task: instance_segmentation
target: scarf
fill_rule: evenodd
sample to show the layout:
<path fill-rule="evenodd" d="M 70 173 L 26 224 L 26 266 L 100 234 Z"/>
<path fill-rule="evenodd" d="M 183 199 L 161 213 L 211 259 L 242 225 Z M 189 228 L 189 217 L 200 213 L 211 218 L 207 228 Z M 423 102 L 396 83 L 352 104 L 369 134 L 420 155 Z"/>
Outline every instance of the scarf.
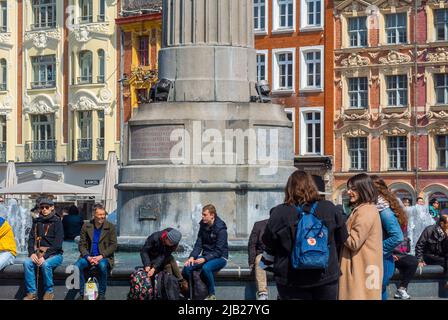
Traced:
<path fill-rule="evenodd" d="M 378 197 L 377 205 L 376 205 L 379 212 L 383 211 L 385 209 L 390 207 L 389 202 L 384 199 L 380 194 Z"/>

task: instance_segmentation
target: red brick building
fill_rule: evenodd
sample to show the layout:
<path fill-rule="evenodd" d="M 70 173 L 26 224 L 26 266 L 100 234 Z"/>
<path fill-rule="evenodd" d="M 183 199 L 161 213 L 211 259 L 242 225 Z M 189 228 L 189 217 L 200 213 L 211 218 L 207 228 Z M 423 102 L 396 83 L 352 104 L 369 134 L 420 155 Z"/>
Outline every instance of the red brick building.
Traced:
<path fill-rule="evenodd" d="M 334 19 L 335 33 L 335 56 L 334 81 L 335 103 L 335 187 L 332 199 L 343 202 L 347 178 L 358 172 L 366 172 L 380 174 L 402 198 L 410 198 L 413 204 L 419 195 L 429 200 L 437 197 L 444 207 L 448 204 L 448 68 L 448 3 L 444 1 L 418 1 L 416 11 L 412 0 L 376 1 L 335 1 Z"/>
<path fill-rule="evenodd" d="M 257 50 L 257 64 L 258 80 L 268 80 L 271 87 L 273 102 L 283 105 L 294 125 L 295 166 L 322 177 L 325 182 L 327 191 L 332 190 L 333 122 L 333 93 L 334 89 L 333 76 L 333 58 L 334 38 L 333 1 L 315 0 L 254 0 L 254 16 L 255 46 Z"/>

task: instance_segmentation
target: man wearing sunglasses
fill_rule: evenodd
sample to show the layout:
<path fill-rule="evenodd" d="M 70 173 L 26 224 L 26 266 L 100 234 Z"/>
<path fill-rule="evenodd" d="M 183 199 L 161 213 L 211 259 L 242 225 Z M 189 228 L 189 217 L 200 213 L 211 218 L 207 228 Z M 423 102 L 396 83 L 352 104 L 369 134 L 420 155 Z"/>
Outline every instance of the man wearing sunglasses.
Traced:
<path fill-rule="evenodd" d="M 27 295 L 25 296 L 24 300 L 37 300 L 36 268 L 41 269 L 44 289 L 44 293 L 43 300 L 53 300 L 54 296 L 53 283 L 53 270 L 63 262 L 63 252 L 62 247 L 64 235 L 62 221 L 55 213 L 53 200 L 49 198 L 41 198 L 38 203 L 39 217 L 33 221 L 28 242 L 28 247 L 29 257 L 23 263 L 24 267 L 25 285 Z"/>

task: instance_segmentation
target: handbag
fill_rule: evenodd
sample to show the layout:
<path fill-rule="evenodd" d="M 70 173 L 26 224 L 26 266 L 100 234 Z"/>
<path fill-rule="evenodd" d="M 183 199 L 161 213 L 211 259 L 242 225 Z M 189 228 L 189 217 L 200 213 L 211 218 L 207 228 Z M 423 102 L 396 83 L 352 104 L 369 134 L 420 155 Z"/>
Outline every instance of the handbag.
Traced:
<path fill-rule="evenodd" d="M 98 282 L 96 278 L 94 277 L 90 277 L 86 283 L 85 285 L 85 289 L 84 300 L 96 300 L 98 297 Z"/>

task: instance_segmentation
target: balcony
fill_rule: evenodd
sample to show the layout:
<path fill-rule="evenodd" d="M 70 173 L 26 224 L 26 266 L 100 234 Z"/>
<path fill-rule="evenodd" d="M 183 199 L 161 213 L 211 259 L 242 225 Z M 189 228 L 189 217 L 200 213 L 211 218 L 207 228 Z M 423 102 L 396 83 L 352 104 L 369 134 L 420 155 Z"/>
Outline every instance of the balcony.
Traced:
<path fill-rule="evenodd" d="M 56 26 L 56 21 L 44 21 L 36 23 L 35 23 L 31 25 L 31 29 L 34 30 L 47 29 L 51 28 L 55 28 Z"/>
<path fill-rule="evenodd" d="M 34 89 L 40 89 L 51 88 L 55 88 L 56 86 L 56 81 L 54 80 L 50 80 L 48 81 L 43 81 L 31 82 L 31 88 Z"/>
<path fill-rule="evenodd" d="M 82 16 L 78 18 L 78 23 L 81 24 L 92 23 L 93 21 L 93 16 L 91 15 L 87 15 L 89 16 Z"/>
<path fill-rule="evenodd" d="M 30 141 L 25 142 L 25 162 L 55 162 L 57 141 L 55 140 L 36 140 Z"/>
<path fill-rule="evenodd" d="M 97 160 L 104 160 L 104 138 L 98 138 L 97 141 Z"/>
<path fill-rule="evenodd" d="M 77 142 L 77 160 L 80 161 L 91 161 L 92 159 L 92 139 L 78 139 Z"/>
<path fill-rule="evenodd" d="M 105 83 L 105 77 L 103 76 L 97 76 L 97 83 Z"/>
<path fill-rule="evenodd" d="M 82 76 L 77 78 L 77 83 L 80 84 L 92 84 L 92 76 Z"/>
<path fill-rule="evenodd" d="M 6 141 L 2 141 L 4 142 L 0 142 L 0 162 L 6 162 Z"/>

